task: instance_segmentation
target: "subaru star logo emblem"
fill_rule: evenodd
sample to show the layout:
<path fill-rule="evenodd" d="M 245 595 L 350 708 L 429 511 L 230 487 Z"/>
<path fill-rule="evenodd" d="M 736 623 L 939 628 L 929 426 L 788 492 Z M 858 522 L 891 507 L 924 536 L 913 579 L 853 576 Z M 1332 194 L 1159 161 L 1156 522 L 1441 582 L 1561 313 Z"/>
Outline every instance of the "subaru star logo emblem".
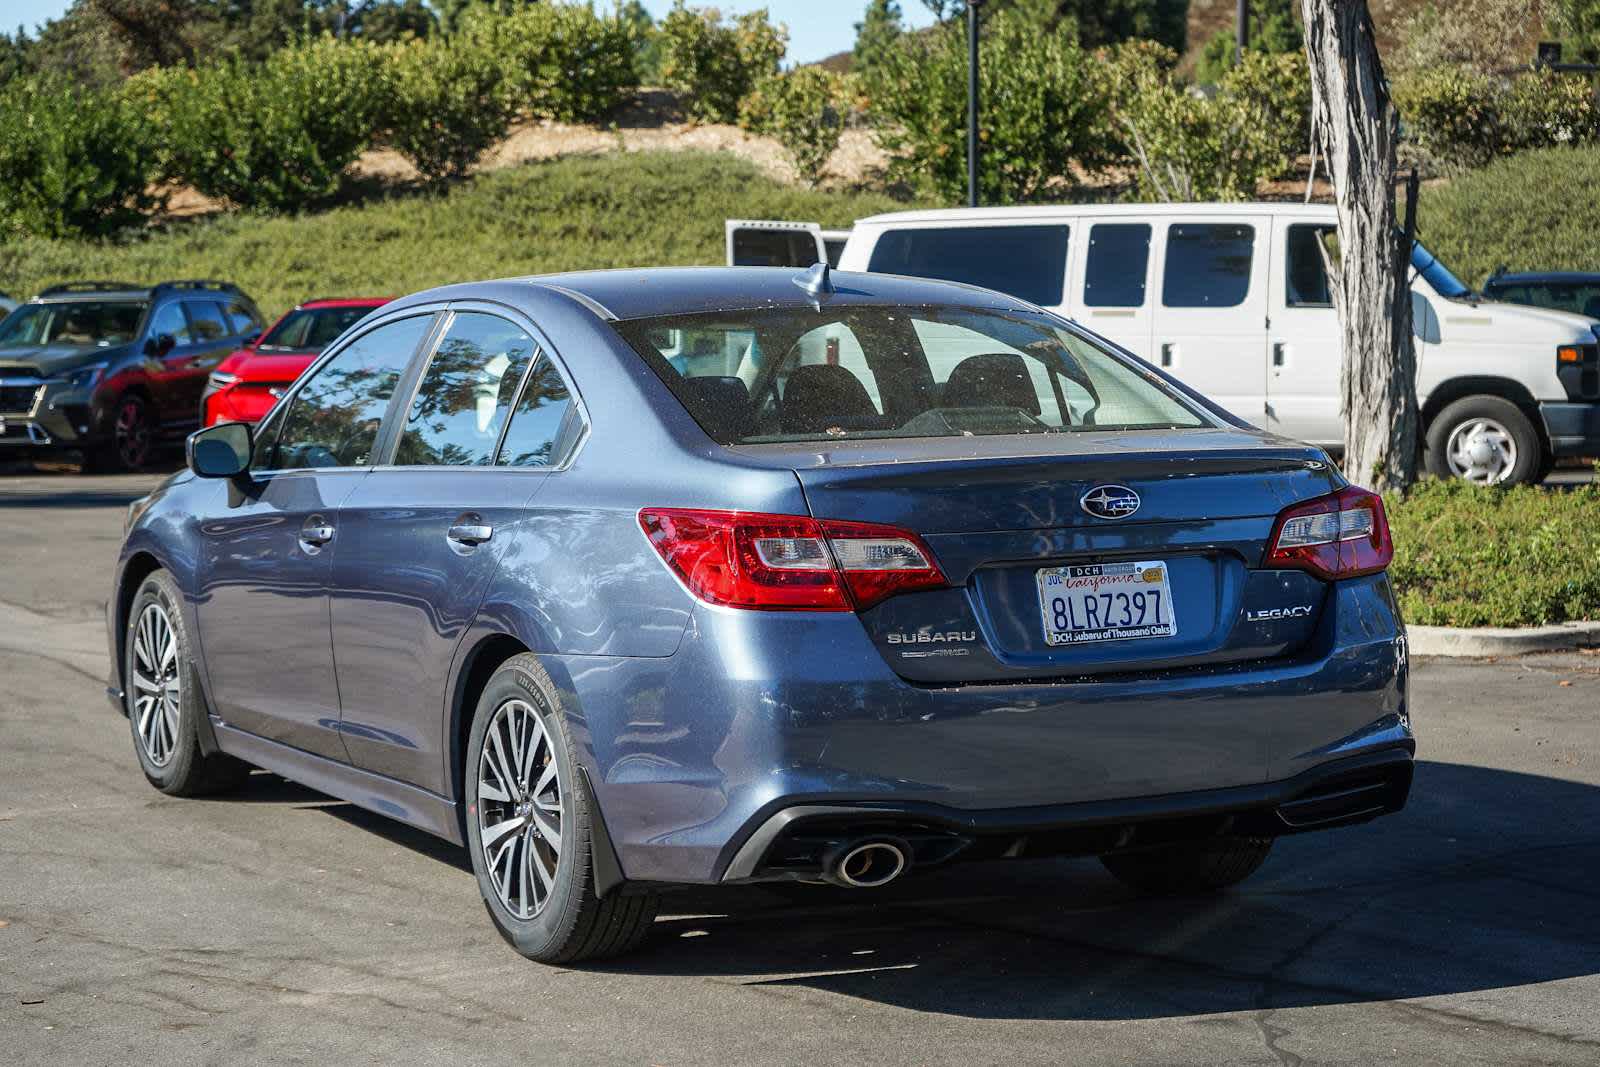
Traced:
<path fill-rule="evenodd" d="M 1127 487 L 1119 485 L 1101 485 L 1093 488 L 1080 499 L 1080 505 L 1086 513 L 1096 517 L 1113 520 L 1126 518 L 1134 514 L 1140 506 L 1140 498 L 1136 492 Z"/>

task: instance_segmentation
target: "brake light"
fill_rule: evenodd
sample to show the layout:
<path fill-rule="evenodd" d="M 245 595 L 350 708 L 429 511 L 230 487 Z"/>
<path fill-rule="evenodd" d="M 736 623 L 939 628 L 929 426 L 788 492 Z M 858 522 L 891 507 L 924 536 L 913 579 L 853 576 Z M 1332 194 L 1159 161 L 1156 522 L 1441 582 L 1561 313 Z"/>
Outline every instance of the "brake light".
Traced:
<path fill-rule="evenodd" d="M 890 526 L 797 516 L 698 509 L 646 508 L 639 513 L 639 522 L 651 544 L 696 597 L 712 604 L 756 610 L 852 611 L 865 609 L 897 593 L 948 585 L 926 546 L 915 534 Z"/>
<path fill-rule="evenodd" d="M 1382 571 L 1392 560 L 1393 546 L 1382 500 L 1377 494 L 1351 485 L 1335 493 L 1291 506 L 1278 514 L 1263 567 L 1271 569 L 1300 569 L 1329 580 L 1355 577 Z"/>

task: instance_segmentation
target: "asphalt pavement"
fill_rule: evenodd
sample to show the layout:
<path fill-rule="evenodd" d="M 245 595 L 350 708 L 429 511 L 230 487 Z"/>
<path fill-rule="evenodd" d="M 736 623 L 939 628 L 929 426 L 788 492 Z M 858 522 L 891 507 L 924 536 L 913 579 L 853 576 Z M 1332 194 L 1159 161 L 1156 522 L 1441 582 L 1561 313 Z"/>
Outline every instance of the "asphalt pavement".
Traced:
<path fill-rule="evenodd" d="M 229 799 L 177 801 L 150 789 L 136 768 L 126 723 L 107 707 L 101 612 L 126 504 L 157 481 L 147 476 L 85 478 L 64 470 L 0 474 L 0 1061 L 18 1064 L 787 1064 L 1595 1064 L 1600 1061 L 1600 655 L 1544 655 L 1503 662 L 1418 661 L 1412 683 L 1420 762 L 1408 810 L 1365 826 L 1282 840 L 1262 872 L 1236 890 L 1208 900 L 1141 900 L 1086 859 L 951 866 L 876 897 L 825 893 L 797 900 L 756 889 L 682 892 L 671 897 L 644 952 L 597 967 L 551 968 L 524 961 L 501 942 L 486 920 L 464 852 L 264 773 Z"/>

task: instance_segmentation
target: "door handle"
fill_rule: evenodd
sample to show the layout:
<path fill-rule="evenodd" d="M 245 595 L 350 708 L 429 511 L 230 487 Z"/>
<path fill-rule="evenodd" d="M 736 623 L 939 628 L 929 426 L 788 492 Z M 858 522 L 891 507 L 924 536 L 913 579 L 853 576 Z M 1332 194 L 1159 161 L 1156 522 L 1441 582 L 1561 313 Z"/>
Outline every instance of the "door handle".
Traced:
<path fill-rule="evenodd" d="M 491 526 L 474 523 L 459 522 L 448 529 L 447 538 L 451 541 L 464 546 L 471 547 L 481 544 L 490 540 L 494 531 Z"/>
<path fill-rule="evenodd" d="M 1275 342 L 1272 346 L 1272 366 L 1282 368 L 1286 363 L 1286 358 L 1288 351 L 1288 345 L 1284 342 Z"/>
<path fill-rule="evenodd" d="M 311 548 L 315 548 L 325 545 L 335 537 L 335 527 L 325 519 L 320 516 L 313 516 L 306 521 L 301 530 L 299 537 L 302 544 Z"/>
<path fill-rule="evenodd" d="M 1166 342 L 1160 346 L 1160 365 L 1165 368 L 1169 368 L 1174 365 L 1178 352 L 1178 347 L 1176 343 Z"/>

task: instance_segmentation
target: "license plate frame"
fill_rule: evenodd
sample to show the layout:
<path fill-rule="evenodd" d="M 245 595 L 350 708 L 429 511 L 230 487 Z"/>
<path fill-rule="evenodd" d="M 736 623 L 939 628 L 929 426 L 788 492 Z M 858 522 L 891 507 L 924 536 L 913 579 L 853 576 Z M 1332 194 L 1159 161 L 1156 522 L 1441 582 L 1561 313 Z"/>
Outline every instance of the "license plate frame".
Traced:
<path fill-rule="evenodd" d="M 1161 639 L 1177 636 L 1176 614 L 1171 591 L 1169 562 L 1162 559 L 1095 564 L 1073 564 L 1039 568 L 1036 572 L 1042 626 L 1046 644 L 1052 647 L 1096 644 L 1108 641 Z"/>

